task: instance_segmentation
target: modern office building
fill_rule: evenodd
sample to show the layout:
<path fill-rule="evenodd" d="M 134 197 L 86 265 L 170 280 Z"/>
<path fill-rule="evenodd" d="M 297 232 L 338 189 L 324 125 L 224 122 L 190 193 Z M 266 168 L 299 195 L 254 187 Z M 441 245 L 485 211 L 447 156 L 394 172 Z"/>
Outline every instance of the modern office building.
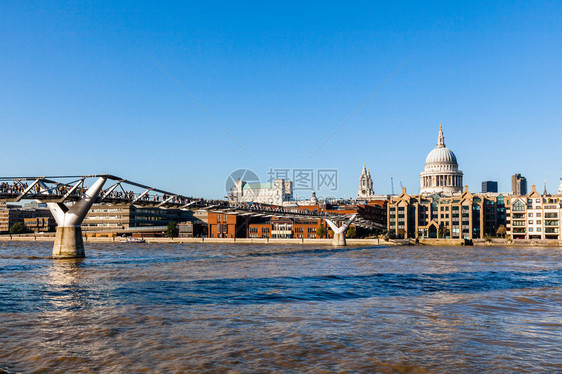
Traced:
<path fill-rule="evenodd" d="M 527 181 L 525 177 L 521 176 L 521 174 L 514 174 L 511 179 L 512 190 L 512 195 L 516 195 L 518 196 L 527 194 Z"/>
<path fill-rule="evenodd" d="M 484 193 L 497 193 L 498 191 L 498 182 L 496 181 L 483 181 L 482 184 L 482 188 L 481 192 Z"/>
<path fill-rule="evenodd" d="M 177 225 L 178 229 L 178 236 L 181 238 L 186 238 L 203 237 L 207 236 L 207 225 L 200 222 L 192 221 L 182 222 Z"/>
<path fill-rule="evenodd" d="M 94 204 L 83 221 L 82 226 L 82 231 L 109 231 L 113 230 L 118 231 L 131 228 L 162 226 L 167 226 L 169 222 L 183 222 L 193 220 L 193 212 L 176 209 L 164 209 L 144 207 L 139 207 L 129 204 L 118 204 L 112 205 L 98 204 Z"/>
<path fill-rule="evenodd" d="M 46 232 L 54 232 L 56 227 L 56 222 L 52 216 L 39 216 L 41 217 L 24 218 L 24 224 L 27 230 L 35 233 Z"/>
<path fill-rule="evenodd" d="M 32 218 L 43 218 L 47 219 L 47 227 L 50 218 L 52 221 L 52 216 L 48 209 L 40 208 L 34 209 L 36 208 L 25 209 L 18 205 L 12 204 L 0 203 L 0 232 L 7 233 L 13 225 L 17 223 L 25 223 L 25 219 Z M 40 231 L 44 231 L 44 228 Z"/>

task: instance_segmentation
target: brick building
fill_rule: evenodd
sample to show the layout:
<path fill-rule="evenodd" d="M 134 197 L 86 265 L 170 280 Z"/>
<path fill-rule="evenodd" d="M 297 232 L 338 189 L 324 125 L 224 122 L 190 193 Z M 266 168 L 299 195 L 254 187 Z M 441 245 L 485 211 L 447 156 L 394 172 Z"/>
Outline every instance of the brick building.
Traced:
<path fill-rule="evenodd" d="M 499 227 L 506 224 L 506 200 L 503 194 L 473 194 L 468 191 L 468 185 L 465 189 L 462 194 L 447 196 L 437 194 L 431 195 L 408 195 L 404 187 L 400 195 L 392 197 L 388 203 L 387 210 L 388 217 L 387 230 L 391 237 L 410 238 L 434 238 L 473 239 L 482 238 L 487 235 L 496 237 L 496 232 Z"/>
<path fill-rule="evenodd" d="M 208 223 L 208 237 L 213 238 L 241 238 L 246 237 L 246 230 L 248 223 L 248 218 L 242 217 L 235 214 L 228 214 L 209 212 L 207 217 Z"/>

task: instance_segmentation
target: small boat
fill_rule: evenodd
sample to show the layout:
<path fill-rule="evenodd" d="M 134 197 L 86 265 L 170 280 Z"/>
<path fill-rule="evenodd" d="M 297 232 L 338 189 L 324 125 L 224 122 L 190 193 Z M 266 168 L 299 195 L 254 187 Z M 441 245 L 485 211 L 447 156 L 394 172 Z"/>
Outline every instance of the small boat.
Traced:
<path fill-rule="evenodd" d="M 145 240 L 141 238 L 136 238 L 130 237 L 122 241 L 124 243 L 145 243 Z"/>

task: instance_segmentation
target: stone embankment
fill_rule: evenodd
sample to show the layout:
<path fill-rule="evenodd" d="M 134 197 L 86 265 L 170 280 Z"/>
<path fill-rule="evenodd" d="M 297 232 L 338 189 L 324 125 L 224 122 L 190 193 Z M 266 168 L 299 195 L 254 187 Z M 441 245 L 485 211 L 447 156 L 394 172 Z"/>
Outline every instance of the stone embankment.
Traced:
<path fill-rule="evenodd" d="M 156 237 L 144 237 L 145 243 L 198 243 L 251 244 L 272 244 L 327 245 L 332 245 L 332 239 L 305 239 L 293 238 L 281 239 L 259 238 L 178 238 Z M 347 245 L 357 246 L 368 245 L 408 245 L 408 240 L 392 240 L 386 241 L 382 239 L 347 239 Z M 54 241 L 54 236 L 48 235 L 36 235 L 28 234 L 26 235 L 0 235 L 0 241 Z M 83 237 L 84 243 L 118 243 L 127 239 L 120 237 Z"/>
<path fill-rule="evenodd" d="M 145 243 L 197 243 L 252 244 L 281 244 L 304 245 L 332 245 L 332 239 L 306 239 L 292 238 L 282 239 L 260 238 L 179 238 L 154 237 L 144 237 Z M 520 240 L 498 239 L 472 239 L 473 246 L 507 246 L 548 247 L 562 247 L 562 240 Z M 348 246 L 365 246 L 380 245 L 384 246 L 403 245 L 414 245 L 417 243 L 412 239 L 391 239 L 387 241 L 383 239 L 352 239 L 348 238 L 346 240 Z M 0 241 L 37 241 L 54 242 L 54 235 L 40 235 L 27 234 L 23 235 L 0 235 Z M 418 242 L 419 245 L 441 246 L 460 246 L 464 244 L 464 240 L 454 239 L 423 239 Z M 83 237 L 84 243 L 118 243 L 125 240 L 123 237 Z"/>

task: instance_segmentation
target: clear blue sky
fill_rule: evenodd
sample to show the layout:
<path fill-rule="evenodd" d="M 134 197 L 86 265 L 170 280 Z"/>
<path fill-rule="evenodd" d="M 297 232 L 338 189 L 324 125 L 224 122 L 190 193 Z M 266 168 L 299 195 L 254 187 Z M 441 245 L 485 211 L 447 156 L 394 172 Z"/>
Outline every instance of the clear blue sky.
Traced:
<path fill-rule="evenodd" d="M 394 177 L 396 191 L 401 181 L 411 192 L 419 192 L 419 177 L 427 153 L 435 146 L 439 123 L 443 122 L 446 143 L 455 153 L 470 189 L 479 192 L 481 180 L 498 180 L 501 190 L 510 191 L 510 175 L 519 171 L 542 192 L 545 178 L 551 191 L 557 189 L 562 166 L 562 2 L 484 1 L 397 2 L 393 1 L 333 2 L 198 2 L 13 2 L 0 3 L 0 124 L 2 129 L 1 176 L 107 173 L 193 196 L 223 197 L 226 177 L 237 168 L 250 168 L 265 180 L 269 168 L 323 168 L 339 170 L 338 196 L 355 196 L 363 162 L 371 169 L 377 193 L 390 193 L 390 177 Z M 403 68 L 312 157 L 312 153 L 384 82 L 403 64 Z M 251 157 L 233 140 L 158 66 L 157 61 L 238 141 Z"/>

